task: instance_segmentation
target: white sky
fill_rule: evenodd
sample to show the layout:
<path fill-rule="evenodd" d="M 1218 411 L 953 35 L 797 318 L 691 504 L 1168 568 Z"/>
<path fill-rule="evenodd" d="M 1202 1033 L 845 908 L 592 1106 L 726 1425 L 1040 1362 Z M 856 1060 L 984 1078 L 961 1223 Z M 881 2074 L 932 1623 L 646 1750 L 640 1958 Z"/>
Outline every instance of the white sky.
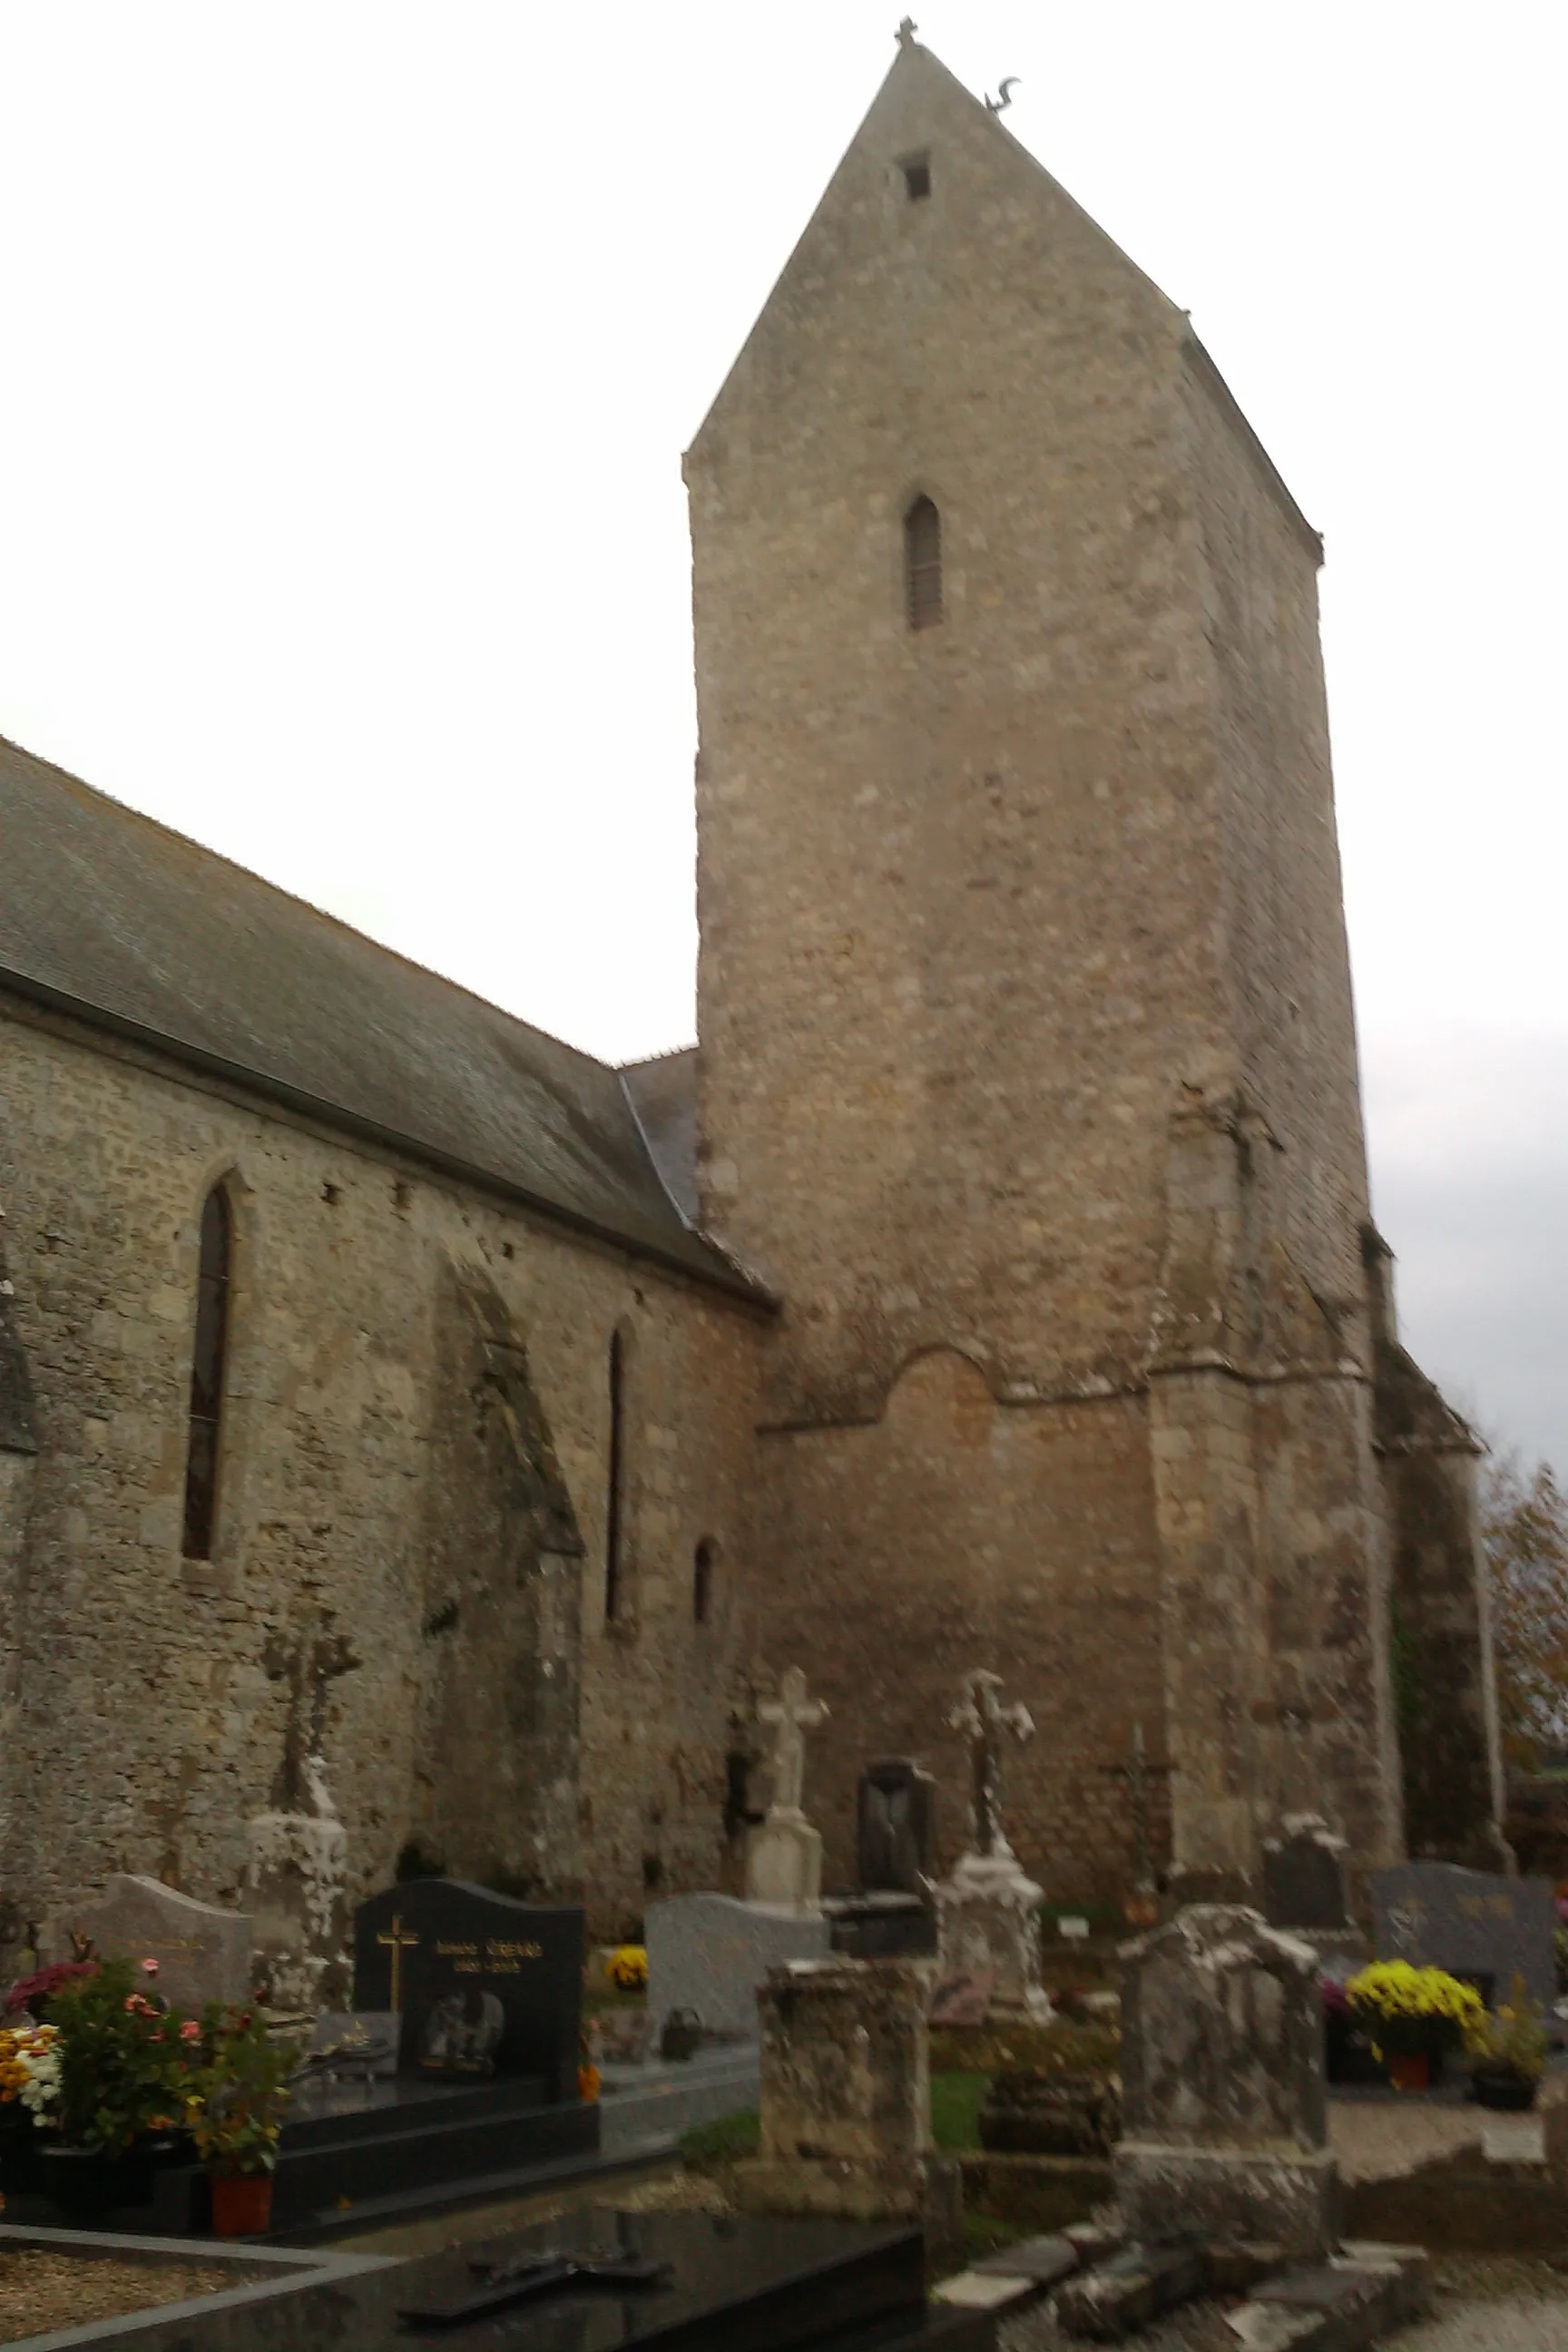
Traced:
<path fill-rule="evenodd" d="M 570 10 L 510 0 L 0 0 L 0 730 L 580 1045 L 624 1059 L 692 1034 L 692 701 L 681 454 L 887 66 L 901 0 L 686 0 Z M 1563 921 L 1568 829 L 1559 706 L 1564 628 L 1562 119 L 1568 17 L 1556 0 L 1464 10 L 1410 0 L 932 0 L 920 35 L 974 89 L 1020 75 L 1008 125 L 1184 308 L 1326 543 L 1325 635 L 1378 1215 L 1398 1253 L 1406 1336 L 1458 1402 L 1568 1470 L 1568 1001 Z"/>

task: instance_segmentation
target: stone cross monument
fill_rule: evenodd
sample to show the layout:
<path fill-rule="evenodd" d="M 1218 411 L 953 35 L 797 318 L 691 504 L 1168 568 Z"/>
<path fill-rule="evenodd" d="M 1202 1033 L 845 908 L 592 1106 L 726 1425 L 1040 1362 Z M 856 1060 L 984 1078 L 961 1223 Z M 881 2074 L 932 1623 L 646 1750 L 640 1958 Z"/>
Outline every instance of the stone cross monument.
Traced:
<path fill-rule="evenodd" d="M 793 1666 L 782 1675 L 778 1698 L 759 1704 L 758 1719 L 775 1732 L 770 1767 L 773 1795 L 763 1824 L 750 1834 L 746 1858 L 747 1900 L 799 1914 L 815 1914 L 820 1907 L 822 1840 L 802 1811 L 805 1750 L 805 1733 L 826 1720 L 828 1710 L 821 1701 L 809 1699 L 805 1674 Z"/>
<path fill-rule="evenodd" d="M 999 1697 L 1002 1676 L 983 1668 L 967 1676 L 963 1697 L 949 1719 L 949 1727 L 963 1734 L 971 1743 L 971 1855 L 1016 1860 L 1002 1826 L 1000 1804 L 1004 1735 L 1009 1735 L 1021 1745 L 1034 1737 L 1034 1718 L 1021 1703 L 1004 1707 Z"/>
<path fill-rule="evenodd" d="M 1022 1744 L 1034 1735 L 1033 1718 L 1022 1704 L 1003 1705 L 1001 1676 L 978 1668 L 966 1675 L 960 1702 L 949 1717 L 949 1727 L 963 1734 L 970 1743 L 971 1840 L 969 1848 L 937 1890 L 940 1958 L 943 1970 L 989 1978 L 992 2013 L 1045 2021 L 1053 2012 L 1040 1980 L 1038 1913 L 1042 1890 L 1024 1874 L 1006 1838 L 1001 1813 L 1001 1770 L 1005 1739 Z"/>

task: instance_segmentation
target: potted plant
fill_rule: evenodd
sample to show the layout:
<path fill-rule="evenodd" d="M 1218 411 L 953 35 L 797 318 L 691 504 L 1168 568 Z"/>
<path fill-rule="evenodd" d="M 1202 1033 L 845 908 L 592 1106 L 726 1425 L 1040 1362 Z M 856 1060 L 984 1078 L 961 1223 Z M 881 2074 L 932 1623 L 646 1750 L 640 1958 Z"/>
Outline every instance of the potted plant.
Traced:
<path fill-rule="evenodd" d="M 1440 2070 L 1445 2051 L 1459 2042 L 1485 2013 L 1479 1993 L 1442 1970 L 1397 1962 L 1373 1964 L 1350 1979 L 1344 1990 L 1351 2015 L 1368 2035 L 1376 2056 L 1386 2064 L 1394 2088 L 1403 2091 L 1425 2090 Z"/>
<path fill-rule="evenodd" d="M 224 2237 L 260 2233 L 268 2226 L 277 2153 L 289 2094 L 288 2084 L 300 2059 L 302 2044 L 271 2042 L 260 2011 L 214 2002 L 204 2011 L 201 2027 L 202 2056 L 190 2085 L 187 2116 L 199 2155 L 210 2176 L 214 2233 Z"/>
<path fill-rule="evenodd" d="M 147 2175 L 156 2141 L 178 2130 L 198 2025 L 164 2007 L 151 1990 L 157 1964 L 117 1958 L 60 1982 L 47 1999 L 47 2022 L 57 2033 L 37 2095 L 28 2099 L 37 2124 L 57 2136 L 42 2155 L 51 2195 L 73 2212 L 101 2211 L 115 2204 L 144 2201 L 151 2191 Z"/>
<path fill-rule="evenodd" d="M 1486 2012 L 1466 2031 L 1465 2042 L 1469 2063 L 1471 2095 L 1478 2104 L 1495 2109 L 1523 2111 L 1532 2106 L 1545 2063 L 1547 2042 L 1540 2007 L 1531 1998 L 1521 1977 L 1516 1973 L 1511 1982 L 1509 2000 L 1493 2014 Z"/>

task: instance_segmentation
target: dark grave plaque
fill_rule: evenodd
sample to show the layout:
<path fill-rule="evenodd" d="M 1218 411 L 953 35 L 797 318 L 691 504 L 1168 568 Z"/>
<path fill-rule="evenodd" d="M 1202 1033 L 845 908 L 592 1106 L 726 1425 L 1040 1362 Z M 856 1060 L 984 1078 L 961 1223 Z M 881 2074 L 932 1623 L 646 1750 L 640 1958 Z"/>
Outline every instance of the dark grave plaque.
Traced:
<path fill-rule="evenodd" d="M 355 2000 L 361 2009 L 397 2009 L 403 2017 L 399 2071 L 458 2085 L 497 2076 L 538 2077 L 545 2100 L 576 2099 L 585 1916 L 581 1908 L 529 1906 L 461 1881 L 425 1878 L 389 1889 L 359 1906 L 355 1930 Z"/>
<path fill-rule="evenodd" d="M 263 2284 L 234 2305 L 162 2319 L 154 2310 L 135 2321 L 134 2342 L 153 2352 L 409 2352 L 412 2346 L 451 2344 L 467 2352 L 807 2352 L 811 2347 L 875 2344 L 905 2352 L 985 2346 L 994 2341 L 990 2315 L 936 2311 L 925 2305 L 922 2239 L 918 2229 L 816 2220 L 766 2221 L 735 2217 L 576 2210 L 525 2231 L 375 2267 L 318 2285 Z M 123 2322 L 106 2322 L 104 2333 L 84 2332 L 83 2352 L 111 2352 L 123 2342 Z M 449 2315 L 467 2307 L 469 2316 L 454 2326 Z M 521 2302 L 508 2289 L 531 2289 Z"/>
<path fill-rule="evenodd" d="M 1285 1836 L 1266 1841 L 1263 1851 L 1264 1911 L 1268 1923 L 1279 1929 L 1331 1933 L 1348 1930 L 1352 1924 L 1348 1909 L 1342 1858 L 1344 1845 L 1320 1819 L 1298 1817 L 1288 1823 Z"/>
<path fill-rule="evenodd" d="M 1514 1973 L 1521 1975 L 1531 1997 L 1548 2013 L 1555 1998 L 1554 1936 L 1556 1917 L 1553 1884 L 1545 1878 L 1501 1876 L 1440 1863 L 1418 1862 L 1375 1873 L 1371 1879 L 1378 1958 L 1437 1967 L 1479 1986 L 1489 1979 L 1494 2000 L 1507 2000 Z"/>
<path fill-rule="evenodd" d="M 860 1890 L 922 1895 L 932 1872 L 934 1853 L 934 1779 L 907 1759 L 886 1759 L 871 1763 L 861 1776 L 858 1795 L 858 1873 Z"/>

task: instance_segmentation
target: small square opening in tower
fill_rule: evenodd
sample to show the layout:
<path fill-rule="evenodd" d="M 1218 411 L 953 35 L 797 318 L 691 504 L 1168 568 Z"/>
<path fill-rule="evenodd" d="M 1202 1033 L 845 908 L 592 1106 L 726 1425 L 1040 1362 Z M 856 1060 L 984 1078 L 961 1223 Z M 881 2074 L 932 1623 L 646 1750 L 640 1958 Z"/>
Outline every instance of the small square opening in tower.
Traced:
<path fill-rule="evenodd" d="M 931 191 L 930 154 L 922 153 L 903 159 L 900 167 L 902 173 L 907 198 L 912 202 L 929 198 Z"/>

